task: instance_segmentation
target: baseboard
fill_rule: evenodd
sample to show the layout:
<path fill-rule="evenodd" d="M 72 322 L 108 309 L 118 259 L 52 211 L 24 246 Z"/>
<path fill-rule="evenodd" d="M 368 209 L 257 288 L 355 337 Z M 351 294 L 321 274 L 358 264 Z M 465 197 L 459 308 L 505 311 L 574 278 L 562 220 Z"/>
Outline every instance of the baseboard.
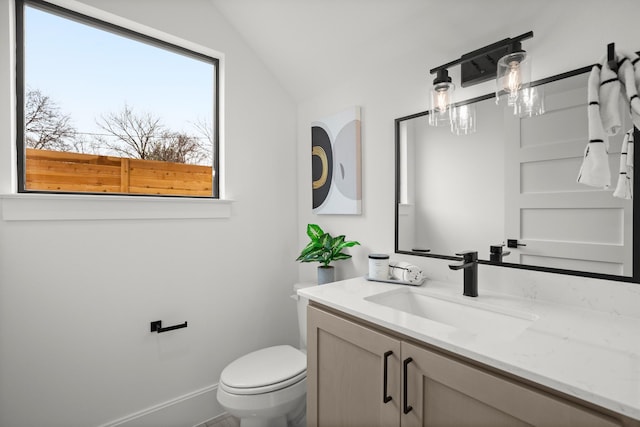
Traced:
<path fill-rule="evenodd" d="M 99 426 L 100 427 L 192 427 L 219 416 L 224 413 L 224 409 L 218 404 L 216 397 L 218 383 L 213 385 L 194 391 L 154 406 L 145 409 Z"/>

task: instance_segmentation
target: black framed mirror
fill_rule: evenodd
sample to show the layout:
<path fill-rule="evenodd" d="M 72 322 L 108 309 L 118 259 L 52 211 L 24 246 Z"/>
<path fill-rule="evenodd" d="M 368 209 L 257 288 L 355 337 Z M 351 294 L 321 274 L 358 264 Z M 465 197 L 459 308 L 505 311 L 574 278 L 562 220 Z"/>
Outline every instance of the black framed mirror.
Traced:
<path fill-rule="evenodd" d="M 639 227 L 634 214 L 638 208 L 636 201 L 613 197 L 618 175 L 623 137 L 627 129 L 633 129 L 636 140 L 640 140 L 640 132 L 634 128 L 629 114 L 623 114 L 623 130 L 610 139 L 609 161 L 613 186 L 605 190 L 576 183 L 587 141 L 587 79 L 592 65 L 531 83 L 545 95 L 545 114 L 530 117 L 516 115 L 506 106 L 496 105 L 494 93 L 457 103 L 455 107 L 473 104 L 477 113 L 477 132 L 469 135 L 453 135 L 448 127 L 429 127 L 427 111 L 395 119 L 396 178 L 395 195 L 395 253 L 446 259 L 461 259 L 454 254 L 464 250 L 478 250 L 480 263 L 509 267 L 629 282 L 640 282 L 640 257 L 633 257 L 635 242 L 640 242 Z M 634 188 L 640 179 L 634 175 Z M 640 162 L 634 158 L 634 170 Z"/>

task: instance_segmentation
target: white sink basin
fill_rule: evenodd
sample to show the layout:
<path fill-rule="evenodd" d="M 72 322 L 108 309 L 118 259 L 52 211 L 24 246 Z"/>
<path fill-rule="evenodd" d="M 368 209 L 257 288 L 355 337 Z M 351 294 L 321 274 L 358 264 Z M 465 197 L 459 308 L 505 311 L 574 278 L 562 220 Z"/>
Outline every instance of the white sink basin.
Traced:
<path fill-rule="evenodd" d="M 366 297 L 365 300 L 460 329 L 478 335 L 493 339 L 506 340 L 515 338 L 538 319 L 538 315 L 485 304 L 476 298 L 462 297 L 456 298 L 430 294 L 415 288 L 402 288 Z"/>

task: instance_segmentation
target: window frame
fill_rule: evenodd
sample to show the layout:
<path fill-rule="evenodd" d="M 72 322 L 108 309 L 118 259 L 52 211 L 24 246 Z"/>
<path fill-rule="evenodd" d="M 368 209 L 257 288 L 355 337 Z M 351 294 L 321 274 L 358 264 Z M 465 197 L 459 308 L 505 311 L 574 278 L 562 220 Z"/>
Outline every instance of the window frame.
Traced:
<path fill-rule="evenodd" d="M 220 199 L 220 59 L 131 29 L 54 4 L 41 0 L 15 0 L 15 16 L 16 104 L 17 194 L 52 194 L 61 195 L 123 197 L 149 197 L 172 198 L 201 199 Z M 43 11 L 133 40 L 209 63 L 213 66 L 213 123 L 212 192 L 211 196 L 203 196 L 156 194 L 56 191 L 26 189 L 25 116 L 25 23 L 24 18 L 26 5 Z"/>

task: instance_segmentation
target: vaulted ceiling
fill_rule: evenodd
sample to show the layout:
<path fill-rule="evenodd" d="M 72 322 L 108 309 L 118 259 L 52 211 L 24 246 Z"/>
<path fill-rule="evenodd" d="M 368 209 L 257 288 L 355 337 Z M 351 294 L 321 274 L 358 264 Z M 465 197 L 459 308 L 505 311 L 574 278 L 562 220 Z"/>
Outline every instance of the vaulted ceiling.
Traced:
<path fill-rule="evenodd" d="M 531 30 L 531 23 L 545 14 L 552 16 L 553 3 L 559 0 L 294 0 L 211 0 L 214 5 L 237 30 L 249 45 L 281 82 L 287 91 L 298 101 L 317 95 L 343 81 L 400 56 L 414 52 L 424 58 L 425 78 L 427 82 L 429 69 L 455 59 L 465 53 L 507 37 L 513 37 Z M 577 5 L 581 0 L 562 0 L 566 2 L 575 1 Z"/>

